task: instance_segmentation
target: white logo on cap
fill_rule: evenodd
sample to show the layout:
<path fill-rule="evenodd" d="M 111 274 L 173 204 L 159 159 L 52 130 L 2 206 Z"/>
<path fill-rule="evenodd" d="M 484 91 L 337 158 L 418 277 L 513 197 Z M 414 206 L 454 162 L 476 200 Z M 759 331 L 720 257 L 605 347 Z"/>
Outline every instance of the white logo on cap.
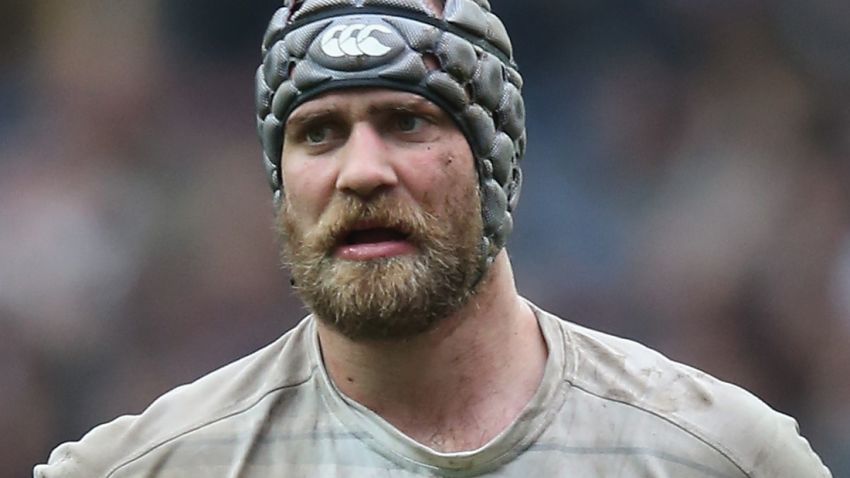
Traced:
<path fill-rule="evenodd" d="M 380 57 L 393 50 L 371 35 L 376 32 L 391 34 L 392 30 L 385 26 L 376 24 L 353 24 L 349 25 L 338 25 L 331 28 L 323 35 L 321 42 L 324 53 L 331 57 L 337 58 L 345 56 L 363 56 Z"/>

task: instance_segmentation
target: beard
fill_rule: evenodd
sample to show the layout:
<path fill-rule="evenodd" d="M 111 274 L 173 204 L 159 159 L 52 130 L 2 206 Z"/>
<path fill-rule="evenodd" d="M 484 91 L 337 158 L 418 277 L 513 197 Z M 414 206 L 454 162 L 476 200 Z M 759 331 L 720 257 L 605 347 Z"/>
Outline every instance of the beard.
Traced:
<path fill-rule="evenodd" d="M 482 249 L 483 222 L 477 188 L 469 186 L 460 199 L 446 202 L 441 218 L 383 194 L 367 201 L 348 195 L 335 196 L 317 225 L 307 232 L 298 226 L 287 200 L 281 209 L 277 223 L 282 242 L 282 260 L 290 269 L 296 291 L 318 319 L 352 340 L 372 340 L 408 338 L 425 332 L 463 306 L 475 292 L 482 274 L 485 254 Z M 407 240 L 417 248 L 417 253 L 362 261 L 346 260 L 334 257 L 334 251 L 354 225 L 363 221 L 404 232 Z"/>

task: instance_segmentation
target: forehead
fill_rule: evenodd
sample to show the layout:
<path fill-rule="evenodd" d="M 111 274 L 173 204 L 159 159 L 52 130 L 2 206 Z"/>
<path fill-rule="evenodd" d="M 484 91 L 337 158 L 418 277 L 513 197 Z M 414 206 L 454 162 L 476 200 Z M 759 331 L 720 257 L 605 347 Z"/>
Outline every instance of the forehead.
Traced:
<path fill-rule="evenodd" d="M 374 89 L 364 88 L 327 92 L 300 105 L 289 115 L 288 122 L 304 117 L 322 113 L 348 113 L 353 114 L 378 112 L 383 110 L 394 109 L 424 110 L 436 114 L 444 114 L 443 110 L 428 99 L 413 93 L 383 89 Z"/>

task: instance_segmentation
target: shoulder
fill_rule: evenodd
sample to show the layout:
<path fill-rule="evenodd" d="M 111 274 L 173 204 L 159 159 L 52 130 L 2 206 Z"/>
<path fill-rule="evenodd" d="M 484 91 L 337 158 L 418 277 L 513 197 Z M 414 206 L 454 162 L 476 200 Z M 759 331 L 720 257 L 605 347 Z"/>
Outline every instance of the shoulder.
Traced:
<path fill-rule="evenodd" d="M 572 324 L 544 312 L 549 320 L 556 320 L 564 335 L 565 353 L 573 362 L 568 380 L 575 389 L 600 401 L 620 404 L 633 410 L 634 416 L 649 415 L 697 441 L 713 453 L 723 456 L 748 477 L 766 477 L 831 476 L 801 434 L 795 420 L 772 409 L 761 400 L 742 388 L 719 380 L 701 371 L 674 361 L 639 343 Z"/>
<path fill-rule="evenodd" d="M 223 367 L 189 384 L 180 386 L 161 396 L 139 415 L 122 417 L 93 429 L 79 441 L 62 444 L 51 453 L 47 464 L 35 466 L 34 478 L 106 478 L 124 464 L 137 459 L 153 450 L 171 442 L 177 441 L 183 436 L 224 420 L 238 420 L 239 416 L 251 410 L 270 395 L 296 387 L 310 380 L 317 366 L 308 352 L 313 330 L 309 317 L 291 331 L 270 345 L 250 355 Z"/>

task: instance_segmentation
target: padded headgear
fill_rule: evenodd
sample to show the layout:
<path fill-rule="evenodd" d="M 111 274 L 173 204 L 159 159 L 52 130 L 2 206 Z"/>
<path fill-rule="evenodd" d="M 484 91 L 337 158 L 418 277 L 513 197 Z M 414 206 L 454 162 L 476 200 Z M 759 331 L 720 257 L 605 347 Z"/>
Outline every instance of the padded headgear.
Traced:
<path fill-rule="evenodd" d="M 521 182 L 519 163 L 525 151 L 525 109 L 521 94 L 522 80 L 513 59 L 511 42 L 501 21 L 491 12 L 488 0 L 446 0 L 442 14 L 433 11 L 426 0 L 287 0 L 272 18 L 262 45 L 263 62 L 256 74 L 257 125 L 264 151 L 264 161 L 277 205 L 282 201 L 281 161 L 284 125 L 291 112 L 306 101 L 328 91 L 357 87 L 380 87 L 410 92 L 423 96 L 445 110 L 464 134 L 475 157 L 480 186 L 484 232 L 481 244 L 489 265 L 504 245 L 513 226 L 511 214 L 517 203 Z"/>

